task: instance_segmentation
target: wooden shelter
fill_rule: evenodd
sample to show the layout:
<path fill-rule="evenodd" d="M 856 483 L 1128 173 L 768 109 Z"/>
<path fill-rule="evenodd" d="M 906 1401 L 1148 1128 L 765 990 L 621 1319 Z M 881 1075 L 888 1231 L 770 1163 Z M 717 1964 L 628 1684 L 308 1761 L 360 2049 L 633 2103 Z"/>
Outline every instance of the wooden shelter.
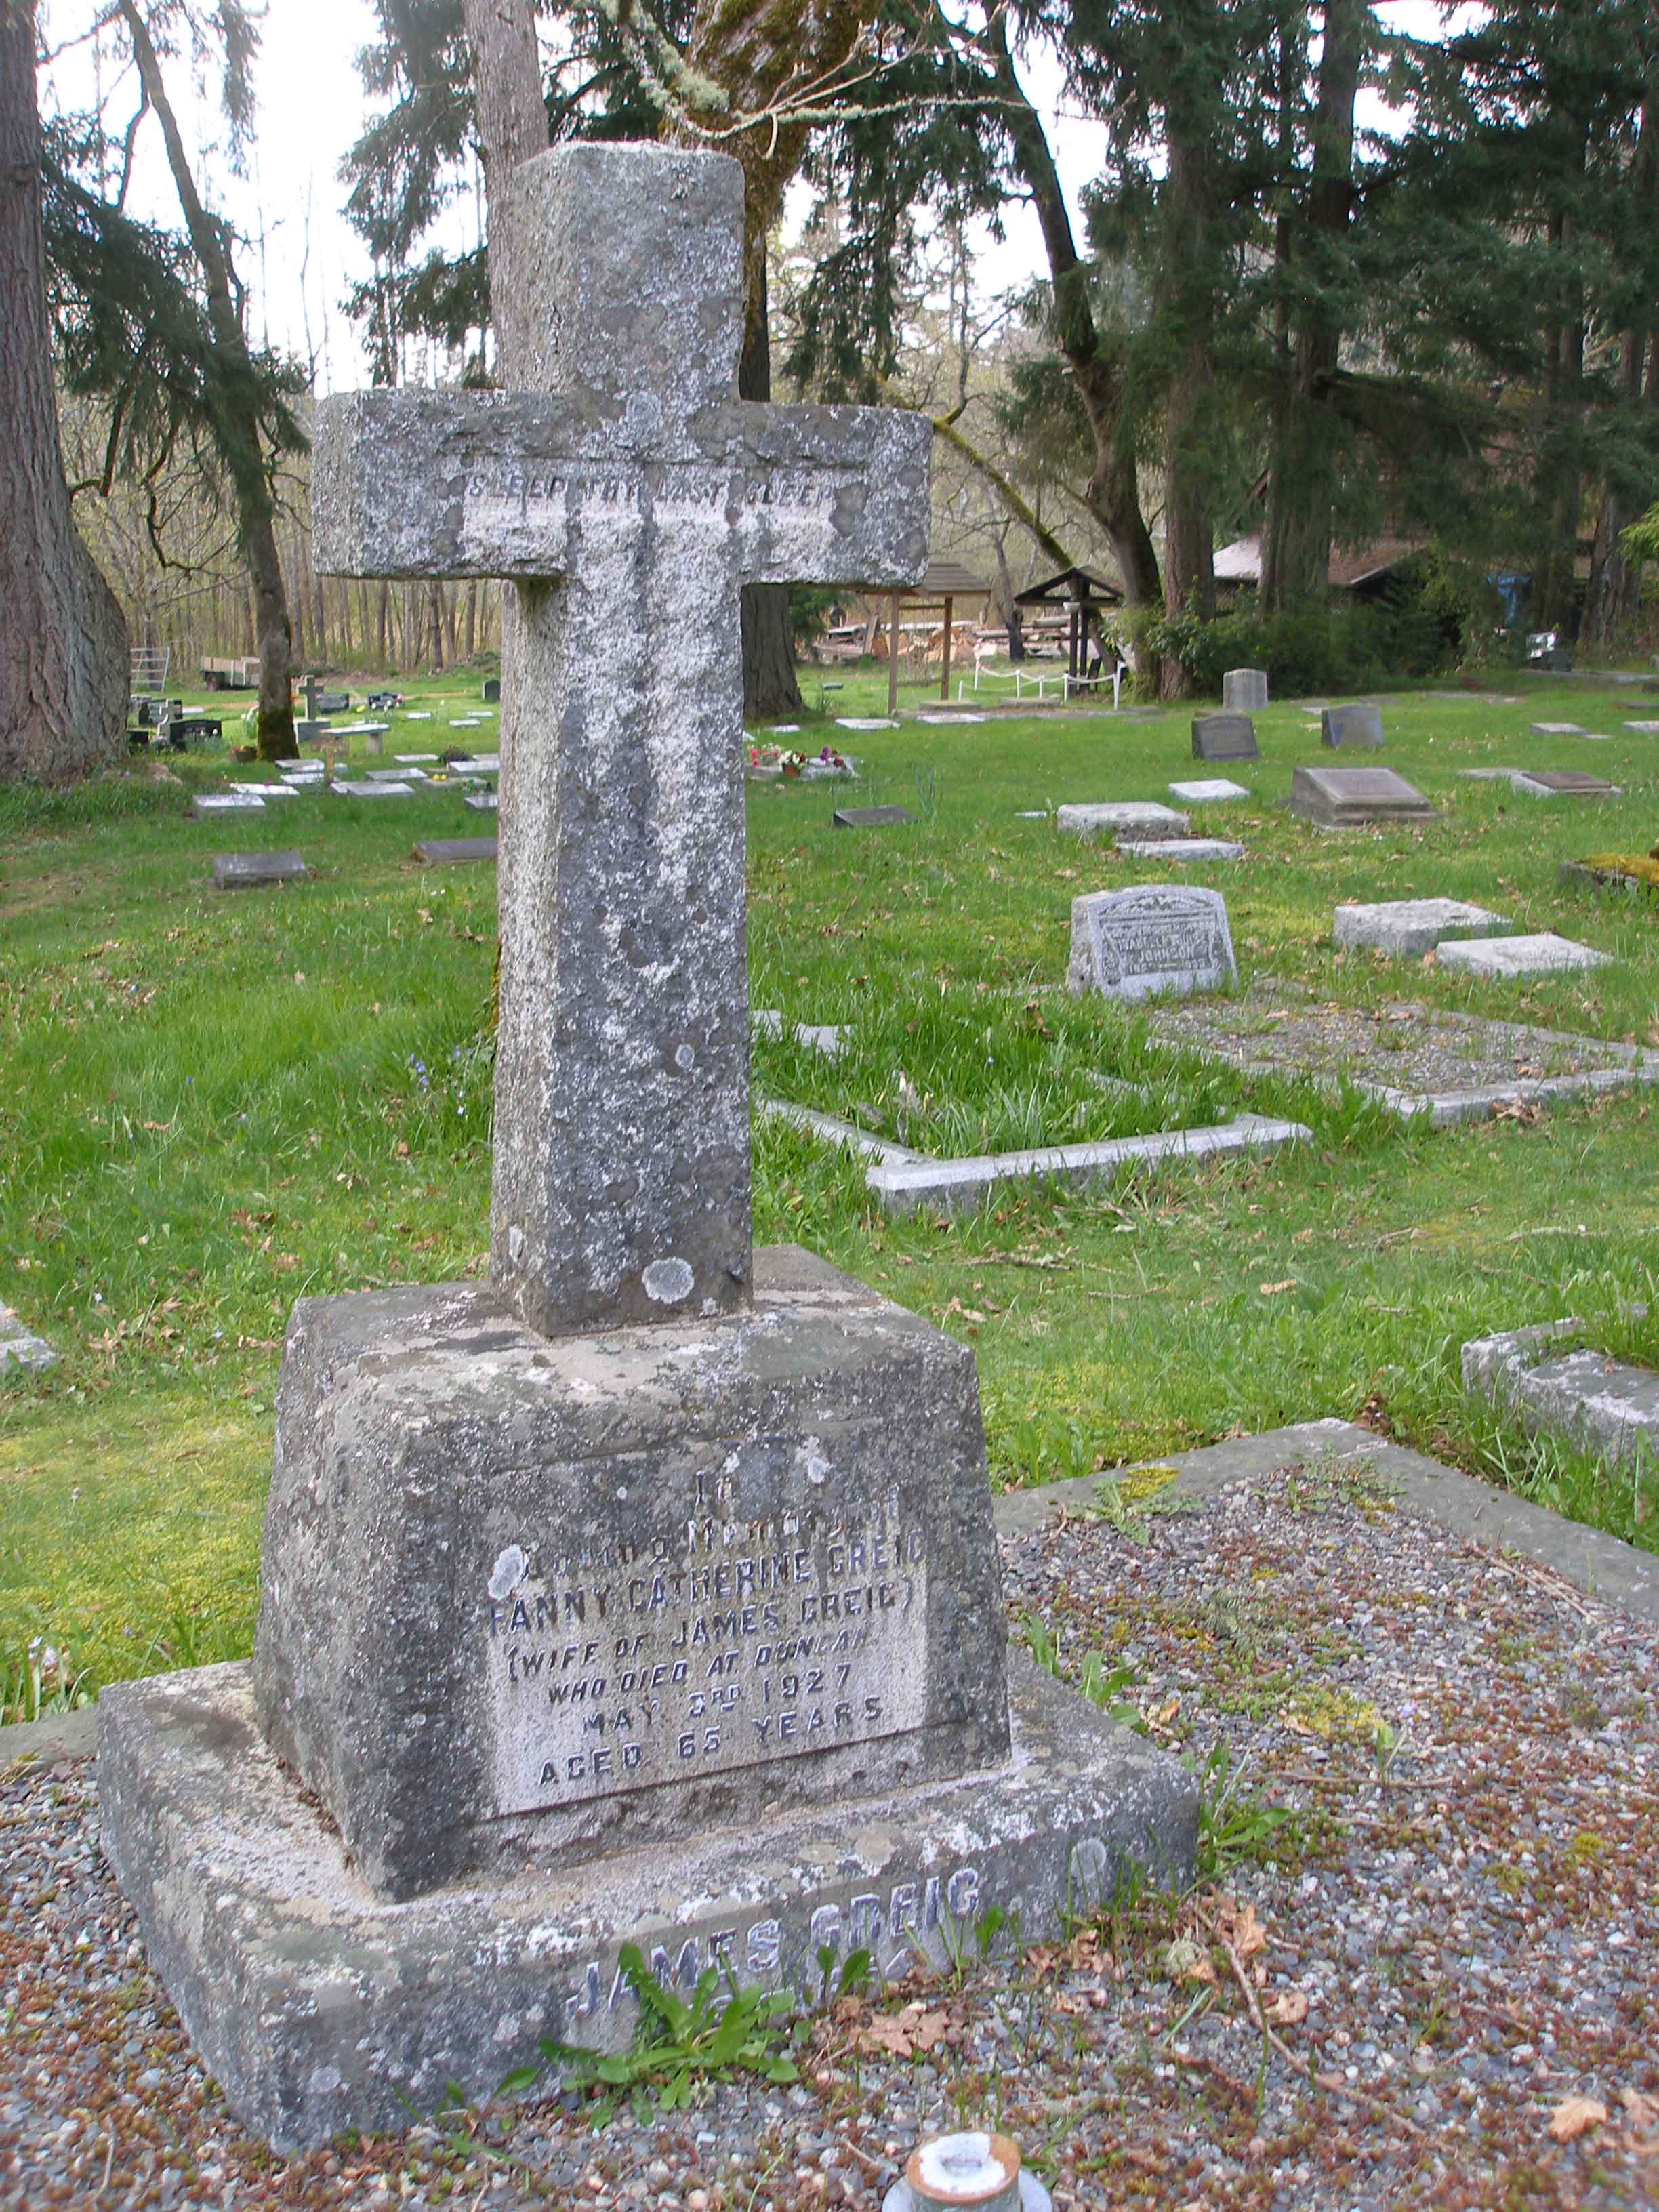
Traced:
<path fill-rule="evenodd" d="M 1065 609 L 1068 615 L 1067 648 L 1067 675 L 1073 685 L 1087 679 L 1091 633 L 1098 640 L 1100 611 L 1121 605 L 1124 594 L 1117 586 L 1080 567 L 1073 566 L 1014 595 L 1017 607 L 1034 609 Z"/>
<path fill-rule="evenodd" d="M 889 713 L 896 711 L 902 611 L 928 612 L 942 607 L 944 625 L 943 662 L 939 697 L 948 701 L 951 665 L 953 610 L 957 599 L 985 601 L 991 597 L 989 586 L 959 563 L 942 560 L 932 561 L 919 584 L 889 595 Z"/>

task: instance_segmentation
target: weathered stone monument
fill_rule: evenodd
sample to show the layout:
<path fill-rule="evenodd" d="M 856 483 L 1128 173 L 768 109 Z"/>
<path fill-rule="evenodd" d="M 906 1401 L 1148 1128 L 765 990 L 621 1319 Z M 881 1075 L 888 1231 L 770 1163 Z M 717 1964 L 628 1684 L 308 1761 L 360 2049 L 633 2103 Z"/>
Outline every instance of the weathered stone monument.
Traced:
<path fill-rule="evenodd" d="M 1382 749 L 1385 739 L 1381 708 L 1372 702 L 1358 702 L 1323 708 L 1321 712 L 1321 744 L 1328 749 Z"/>
<path fill-rule="evenodd" d="M 550 2036 L 616 2049 L 633 2026 L 618 1947 L 639 1942 L 662 1980 L 686 1989 L 710 1965 L 744 1982 L 819 1984 L 819 1953 L 899 1967 L 917 1944 L 939 1955 L 994 1905 L 1029 1939 L 1109 1892 L 1127 1856 L 1174 1874 L 1191 1865 L 1198 1809 L 1189 1777 L 1024 1661 L 1009 1659 L 971 1352 L 801 1250 L 751 1251 L 738 593 L 747 580 L 906 583 L 926 562 L 927 422 L 888 411 L 739 404 L 741 172 L 721 155 L 592 145 L 550 151 L 515 173 L 536 254 L 525 305 L 541 336 L 533 390 L 488 398 L 380 391 L 326 404 L 313 489 L 319 568 L 378 576 L 506 576 L 515 593 L 501 718 L 501 983 L 490 1279 L 301 1301 L 284 1350 L 256 1659 L 113 1690 L 100 1710 L 103 1837 L 181 2017 L 237 2115 L 285 2147 L 431 2110 L 451 2082 L 485 2097 Z"/>
<path fill-rule="evenodd" d="M 1238 975 L 1224 897 L 1218 891 L 1200 888 L 1144 885 L 1081 896 L 1073 903 L 1068 988 L 1074 997 L 1091 991 L 1129 1001 L 1161 994 L 1182 995 L 1237 987 Z"/>
<path fill-rule="evenodd" d="M 1223 678 L 1222 705 L 1224 709 L 1235 709 L 1246 714 L 1265 711 L 1269 704 L 1268 675 L 1265 669 L 1241 668 L 1225 672 Z"/>
<path fill-rule="evenodd" d="M 1434 810 L 1429 799 L 1405 777 L 1389 768 L 1297 767 L 1293 771 L 1291 793 L 1285 805 L 1320 828 L 1334 829 L 1365 826 L 1373 823 L 1431 818 Z"/>
<path fill-rule="evenodd" d="M 1209 712 L 1192 718 L 1192 751 L 1194 758 L 1213 762 L 1258 759 L 1260 755 L 1254 721 L 1248 711 Z"/>

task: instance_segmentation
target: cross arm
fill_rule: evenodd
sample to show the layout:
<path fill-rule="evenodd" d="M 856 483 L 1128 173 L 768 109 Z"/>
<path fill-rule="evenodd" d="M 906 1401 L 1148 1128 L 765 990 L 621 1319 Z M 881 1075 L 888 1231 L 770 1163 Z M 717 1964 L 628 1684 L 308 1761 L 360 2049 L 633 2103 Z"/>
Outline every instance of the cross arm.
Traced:
<path fill-rule="evenodd" d="M 920 578 L 927 554 L 929 422 L 923 416 L 890 410 L 721 402 L 675 417 L 659 402 L 561 394 L 458 394 L 375 390 L 325 401 L 319 412 L 313 493 L 316 565 L 321 573 L 380 577 L 558 577 L 568 572 L 579 539 L 653 526 L 674 540 L 727 539 L 743 581 L 905 585 Z"/>

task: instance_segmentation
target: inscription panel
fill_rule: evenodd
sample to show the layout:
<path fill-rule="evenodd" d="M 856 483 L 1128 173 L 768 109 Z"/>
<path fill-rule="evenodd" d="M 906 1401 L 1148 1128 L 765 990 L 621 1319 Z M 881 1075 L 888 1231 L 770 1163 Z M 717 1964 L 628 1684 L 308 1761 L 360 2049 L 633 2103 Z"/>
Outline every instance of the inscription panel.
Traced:
<path fill-rule="evenodd" d="M 1106 994 L 1131 1000 L 1161 992 L 1215 988 L 1235 979 L 1236 972 L 1224 901 L 1220 894 L 1200 889 L 1182 890 L 1148 886 L 1113 893 L 1093 894 L 1078 902 L 1074 915 L 1073 988 L 1083 988 L 1090 981 Z M 1089 974 L 1078 974 L 1078 956 L 1085 945 Z"/>
<path fill-rule="evenodd" d="M 561 1553 L 553 1543 L 510 1543 L 496 1558 L 479 1617 L 495 1738 L 495 1812 L 503 1815 L 562 1808 L 623 1792 L 684 1782 L 919 1729 L 926 1719 L 927 1557 L 925 1528 L 903 1513 L 896 1490 L 858 1516 L 810 1506 L 759 1521 L 736 1517 L 714 1480 L 696 1476 L 679 1529 L 636 1542 L 624 1534 Z"/>

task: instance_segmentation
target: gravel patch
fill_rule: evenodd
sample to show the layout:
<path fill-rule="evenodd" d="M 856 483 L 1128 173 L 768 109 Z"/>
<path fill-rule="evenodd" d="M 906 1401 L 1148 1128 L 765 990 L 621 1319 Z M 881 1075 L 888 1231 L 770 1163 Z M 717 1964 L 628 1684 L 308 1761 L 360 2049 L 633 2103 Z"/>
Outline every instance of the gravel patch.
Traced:
<path fill-rule="evenodd" d="M 797 2051 L 799 2082 L 721 2084 L 689 2112 L 617 2114 L 598 2133 L 570 2097 L 463 2116 L 294 2158 L 275 2158 L 241 2132 L 192 2057 L 99 1852 L 94 1765 L 82 1757 L 15 1764 L 0 1777 L 0 1984 L 9 2063 L 0 2075 L 0 2205 L 627 2207 L 698 2212 L 877 2206 L 918 2134 L 988 2120 L 1014 2135 L 1062 2208 L 1333 2208 L 1646 2205 L 1659 2196 L 1659 1633 L 1530 1560 L 1474 1544 L 1406 1507 L 1380 1477 L 1318 1457 L 1231 1483 L 1180 1513 L 1122 1506 L 1146 1476 L 1003 1545 L 1012 1620 L 1042 1619 L 1073 1680 L 1094 1652 L 1156 1741 L 1205 1761 L 1224 1742 L 1231 1790 L 1219 1862 L 1191 1899 L 1140 1899 L 1055 1945 L 896 1986 L 817 2014 Z"/>
<path fill-rule="evenodd" d="M 1529 1079 L 1548 1079 L 1630 1067 L 1642 1057 L 1630 1046 L 1507 1022 L 1437 1011 L 1418 1003 L 1401 1003 L 1374 1009 L 1324 1001 L 1259 981 L 1240 998 L 1156 1005 L 1149 1012 L 1152 1032 L 1166 1046 L 1193 1049 L 1244 1073 L 1333 1079 L 1346 1077 L 1423 1096 L 1499 1086 Z"/>

